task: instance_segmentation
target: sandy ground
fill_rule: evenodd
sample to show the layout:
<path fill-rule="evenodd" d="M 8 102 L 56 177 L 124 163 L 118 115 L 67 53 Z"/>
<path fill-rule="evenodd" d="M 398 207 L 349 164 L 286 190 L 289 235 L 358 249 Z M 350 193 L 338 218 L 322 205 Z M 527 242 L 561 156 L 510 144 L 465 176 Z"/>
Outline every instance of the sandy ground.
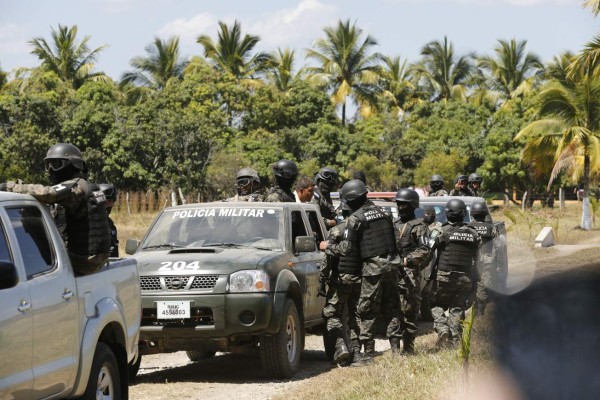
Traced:
<path fill-rule="evenodd" d="M 148 400 L 157 399 L 208 399 L 213 400 L 228 399 L 269 399 L 275 396 L 281 396 L 295 387 L 332 368 L 339 368 L 330 365 L 325 356 L 321 336 L 313 334 L 306 337 L 306 345 L 302 357 L 299 372 L 292 380 L 274 381 L 267 378 L 262 368 L 258 354 L 217 354 L 214 358 L 196 363 L 190 362 L 184 352 L 145 356 L 142 361 L 138 377 L 130 386 L 130 398 Z M 508 285 L 510 292 L 516 292 L 527 286 L 534 279 L 574 268 L 596 268 L 600 257 L 600 243 L 587 243 L 580 245 L 559 245 L 551 248 L 532 251 L 531 259 L 510 265 Z M 432 334 L 431 324 L 424 323 L 419 326 L 421 335 Z M 376 351 L 384 351 L 390 348 L 386 340 L 377 340 Z"/>

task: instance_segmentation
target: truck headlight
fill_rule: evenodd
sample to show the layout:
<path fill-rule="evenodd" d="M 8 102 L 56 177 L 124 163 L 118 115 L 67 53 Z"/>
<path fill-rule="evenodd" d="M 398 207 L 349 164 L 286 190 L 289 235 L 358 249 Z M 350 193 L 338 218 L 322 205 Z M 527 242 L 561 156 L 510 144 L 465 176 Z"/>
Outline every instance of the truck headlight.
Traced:
<path fill-rule="evenodd" d="M 234 273 L 230 275 L 228 289 L 229 292 L 265 292 L 269 291 L 269 280 L 265 271 L 257 270 L 242 270 Z"/>

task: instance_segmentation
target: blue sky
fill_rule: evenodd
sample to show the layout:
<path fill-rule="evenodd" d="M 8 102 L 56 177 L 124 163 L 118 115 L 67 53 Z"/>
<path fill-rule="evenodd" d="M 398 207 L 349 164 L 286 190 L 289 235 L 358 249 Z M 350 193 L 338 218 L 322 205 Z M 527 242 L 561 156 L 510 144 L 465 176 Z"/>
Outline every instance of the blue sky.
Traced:
<path fill-rule="evenodd" d="M 221 20 L 230 23 L 237 19 L 241 21 L 243 32 L 261 36 L 260 50 L 272 51 L 279 47 L 297 49 L 303 64 L 304 49 L 310 47 L 313 41 L 322 36 L 322 28 L 336 23 L 338 19 L 350 19 L 379 41 L 378 51 L 387 55 L 400 55 L 410 61 L 417 60 L 422 45 L 432 40 L 441 40 L 446 34 L 459 54 L 474 52 L 481 54 L 491 53 L 497 39 L 527 39 L 529 51 L 536 52 L 545 62 L 564 50 L 577 51 L 600 30 L 600 18 L 595 19 L 589 11 L 582 8 L 582 0 L 374 0 L 366 1 L 344 0 L 257 0 L 253 1 L 209 0 L 0 0 L 0 67 L 7 72 L 17 67 L 30 67 L 38 65 L 37 59 L 29 54 L 30 48 L 26 41 L 39 36 L 49 38 L 51 26 L 78 24 L 80 36 L 89 35 L 91 47 L 108 45 L 97 61 L 98 69 L 117 79 L 130 68 L 129 63 L 132 57 L 146 54 L 144 49 L 156 37 L 180 36 L 184 56 L 201 55 L 202 47 L 194 41 L 199 34 L 207 34 L 216 38 L 217 22 Z"/>

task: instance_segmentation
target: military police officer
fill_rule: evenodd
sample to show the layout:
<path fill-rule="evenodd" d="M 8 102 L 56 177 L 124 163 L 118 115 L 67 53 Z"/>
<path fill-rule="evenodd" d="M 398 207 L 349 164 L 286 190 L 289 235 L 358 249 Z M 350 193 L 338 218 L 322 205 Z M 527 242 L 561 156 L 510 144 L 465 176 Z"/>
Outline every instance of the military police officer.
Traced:
<path fill-rule="evenodd" d="M 431 176 L 429 184 L 430 186 L 430 191 L 428 196 L 447 196 L 448 192 L 444 189 L 444 180 L 442 176 L 437 174 L 435 174 Z"/>
<path fill-rule="evenodd" d="M 118 245 L 119 245 L 117 229 L 113 221 L 110 217 L 110 214 L 115 201 L 117 197 L 117 190 L 113 185 L 109 184 L 100 184 L 99 186 L 106 198 L 105 205 L 108 217 L 108 221 L 110 233 L 111 244 L 110 249 L 110 257 L 119 257 L 119 250 Z"/>
<path fill-rule="evenodd" d="M 473 192 L 469 189 L 468 184 L 468 177 L 465 175 L 458 175 L 455 181 L 455 185 L 453 189 L 451 191 L 449 195 L 452 196 L 473 196 Z"/>
<path fill-rule="evenodd" d="M 471 191 L 473 195 L 474 196 L 479 197 L 480 195 L 481 186 L 483 179 L 483 178 L 476 173 L 471 173 L 468 177 L 468 187 Z"/>
<path fill-rule="evenodd" d="M 298 175 L 298 169 L 295 163 L 290 160 L 282 159 L 273 164 L 272 168 L 276 182 L 270 189 L 264 201 L 269 202 L 296 202 L 293 191 L 291 189 Z"/>
<path fill-rule="evenodd" d="M 491 222 L 485 220 L 488 213 L 486 202 L 478 201 L 471 204 L 471 215 L 473 219 L 468 225 L 477 231 L 481 239 L 477 267 L 480 278 L 477 286 L 476 301 L 476 307 L 477 313 L 483 315 L 486 305 L 489 301 L 489 289 L 493 287 L 495 282 L 497 282 L 496 245 L 497 230 Z"/>
<path fill-rule="evenodd" d="M 421 304 L 420 289 L 418 285 L 421 280 L 421 272 L 428 264 L 430 260 L 430 251 L 427 246 L 428 234 L 428 225 L 421 219 L 417 219 L 414 212 L 419 206 L 419 196 L 417 192 L 411 189 L 401 189 L 396 194 L 395 200 L 397 205 L 399 218 L 394 221 L 396 232 L 396 243 L 402 262 L 411 281 L 418 283 L 414 285 L 406 285 L 406 280 L 401 281 L 400 288 L 402 312 L 407 321 L 408 325 L 403 334 L 403 353 L 414 354 L 414 344 L 416 333 L 416 326 Z"/>
<path fill-rule="evenodd" d="M 432 314 L 434 319 L 434 328 L 438 336 L 438 345 L 442 346 L 451 343 L 457 346 L 463 333 L 461 322 L 464 318 L 466 303 L 473 288 L 477 283 L 477 270 L 475 266 L 480 239 L 478 233 L 463 222 L 466 211 L 466 204 L 461 199 L 451 199 L 446 205 L 445 213 L 448 221 L 442 225 L 442 234 L 438 249 L 440 253 L 437 268 L 437 274 L 435 282 L 437 287 L 434 291 Z"/>
<path fill-rule="evenodd" d="M 80 275 L 87 275 L 95 272 L 105 264 L 109 256 L 111 242 L 110 237 L 107 212 L 105 206 L 105 195 L 100 189 L 99 185 L 85 180 L 87 168 L 80 150 L 72 144 L 60 143 L 50 147 L 44 160 L 45 168 L 49 175 L 51 183 L 55 186 L 46 186 L 38 184 L 21 184 L 10 182 L 0 185 L 0 190 L 33 195 L 40 202 L 47 204 L 58 204 L 53 215 L 65 242 L 75 272 Z"/>
<path fill-rule="evenodd" d="M 315 178 L 316 186 L 314 189 L 313 196 L 311 202 L 319 207 L 327 229 L 330 229 L 336 225 L 336 212 L 331 199 L 330 193 L 337 189 L 338 181 L 338 175 L 336 171 L 330 168 L 325 167 L 320 169 Z"/>
<path fill-rule="evenodd" d="M 256 202 L 263 201 L 263 196 L 260 192 L 260 178 L 257 171 L 249 167 L 245 167 L 238 171 L 236 178 L 236 186 L 237 194 L 234 196 L 225 200 L 225 201 Z"/>

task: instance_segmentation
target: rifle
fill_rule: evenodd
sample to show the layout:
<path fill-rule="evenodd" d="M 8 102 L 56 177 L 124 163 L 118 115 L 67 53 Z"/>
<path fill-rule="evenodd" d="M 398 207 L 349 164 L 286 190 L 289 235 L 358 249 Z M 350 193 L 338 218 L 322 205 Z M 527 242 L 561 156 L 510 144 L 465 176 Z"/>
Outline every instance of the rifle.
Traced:
<path fill-rule="evenodd" d="M 436 251 L 436 257 L 431 269 L 429 276 L 425 285 L 422 291 L 424 293 L 430 293 L 434 291 L 436 287 L 434 287 L 437 276 L 439 260 L 440 260 L 441 252 L 439 248 L 439 234 L 430 238 L 429 242 L 429 246 L 432 251 Z"/>

